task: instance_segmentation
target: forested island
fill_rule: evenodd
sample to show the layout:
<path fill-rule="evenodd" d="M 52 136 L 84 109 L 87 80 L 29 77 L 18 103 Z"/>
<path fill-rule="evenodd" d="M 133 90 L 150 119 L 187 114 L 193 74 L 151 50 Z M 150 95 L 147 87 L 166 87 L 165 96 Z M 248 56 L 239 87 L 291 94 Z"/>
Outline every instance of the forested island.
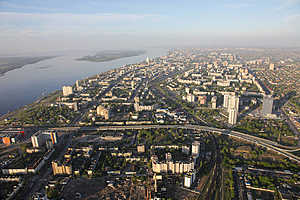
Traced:
<path fill-rule="evenodd" d="M 94 55 L 90 56 L 85 56 L 81 58 L 80 58 L 76 60 L 83 61 L 100 62 L 110 61 L 113 60 L 122 58 L 127 57 L 137 56 L 145 53 L 147 51 L 141 50 L 120 50 L 112 50 L 108 51 L 103 51 L 99 52 Z"/>
<path fill-rule="evenodd" d="M 48 59 L 56 57 L 54 56 L 43 56 L 41 57 L 0 57 L 0 75 L 4 75 L 7 72 L 16 69 L 21 68 L 26 65 L 31 64 L 32 64 Z"/>

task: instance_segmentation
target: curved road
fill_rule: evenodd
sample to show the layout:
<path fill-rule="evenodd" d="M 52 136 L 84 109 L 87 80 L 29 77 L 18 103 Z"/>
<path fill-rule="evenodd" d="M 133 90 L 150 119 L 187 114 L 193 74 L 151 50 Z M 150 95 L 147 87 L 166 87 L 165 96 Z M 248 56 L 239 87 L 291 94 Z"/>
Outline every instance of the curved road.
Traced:
<path fill-rule="evenodd" d="M 290 153 L 292 151 L 300 150 L 298 149 L 293 149 L 291 150 L 290 147 L 283 146 L 278 144 L 278 143 L 265 139 L 254 136 L 239 132 L 226 129 L 221 129 L 212 127 L 196 125 L 192 125 L 186 124 L 188 125 L 147 125 L 113 126 L 90 127 L 68 127 L 52 128 L 52 130 L 67 131 L 89 131 L 112 130 L 125 130 L 129 129 L 134 130 L 144 129 L 169 128 L 175 128 L 195 130 L 202 130 L 209 131 L 215 133 L 227 135 L 230 137 L 232 137 L 250 142 L 263 147 L 267 148 L 267 149 L 277 153 L 286 157 L 298 163 L 300 163 L 300 158 Z"/>

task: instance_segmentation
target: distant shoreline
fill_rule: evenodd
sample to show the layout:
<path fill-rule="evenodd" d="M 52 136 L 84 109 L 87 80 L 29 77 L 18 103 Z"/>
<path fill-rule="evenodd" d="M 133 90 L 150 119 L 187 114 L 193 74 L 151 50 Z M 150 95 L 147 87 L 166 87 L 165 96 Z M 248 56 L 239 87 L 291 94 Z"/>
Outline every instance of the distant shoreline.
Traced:
<path fill-rule="evenodd" d="M 81 61 L 98 62 L 105 62 L 114 60 L 122 58 L 129 57 L 138 56 L 146 53 L 146 51 L 142 50 L 139 50 L 135 51 L 106 51 L 100 52 L 92 56 L 85 56 L 81 58 L 76 59 L 77 61 Z"/>
<path fill-rule="evenodd" d="M 11 116 L 12 116 L 21 110 L 29 106 L 29 107 L 37 101 L 38 99 L 43 98 L 40 94 L 36 94 L 37 97 L 33 99 L 28 103 L 16 104 L 19 105 L 12 108 L 8 108 L 0 112 L 0 121 Z M 120 61 L 124 64 L 119 64 L 113 63 L 111 64 L 112 68 L 106 69 L 104 71 L 100 70 L 95 71 L 94 73 L 86 76 L 86 75 L 82 76 L 82 78 L 94 76 L 96 74 L 108 71 L 115 68 L 115 65 L 119 67 L 116 68 L 118 68 L 126 64 L 132 64 L 141 62 L 145 60 L 144 56 L 143 58 L 139 58 L 138 61 L 129 61 L 125 59 L 125 61 Z M 158 57 L 163 55 L 166 51 L 166 49 L 162 49 L 164 50 L 158 54 L 156 53 L 153 55 L 154 52 L 153 49 L 152 49 L 141 50 L 138 55 L 132 56 L 126 56 L 128 57 L 127 58 L 132 57 L 131 59 L 135 60 L 135 57 L 142 56 L 143 54 L 147 54 L 147 56 L 150 52 L 149 57 Z M 21 57 L 23 56 L 16 57 L 12 56 L 8 56 L 6 57 L 0 57 L 0 67 L 0 69 L 2 64 L 3 66 L 5 60 L 1 59 L 2 58 L 8 59 L 8 58 L 12 59 L 13 58 L 34 58 L 32 57 Z M 50 97 L 53 95 L 51 94 L 61 90 L 56 88 L 55 89 L 51 89 L 47 96 Z M 37 70 L 45 71 L 47 71 L 42 69 L 48 69 L 48 67 L 36 67 Z M 75 61 L 76 63 L 76 56 L 74 59 L 74 54 L 72 57 L 68 57 L 70 61 Z M 50 68 L 55 68 L 55 64 L 48 64 L 46 65 Z M 58 55 L 56 56 L 52 56 L 52 57 L 48 56 L 50 60 L 50 58 L 54 58 L 59 57 L 64 55 Z M 98 62 L 88 62 L 88 65 L 92 65 Z M 101 65 L 99 66 L 106 65 L 104 61 L 103 63 L 98 63 Z M 5 75 L 0 73 L 0 78 Z M 72 80 L 72 82 L 74 82 L 79 78 Z M 1 104 L 5 105 L 7 103 L 5 102 Z M 113 59 L 116 60 L 123 60 L 121 59 Z M 155 47 L 155 52 L 157 52 L 157 50 Z M 77 58 L 80 57 L 77 54 Z M 126 58 L 125 56 L 121 58 Z M 162 48 L 158 49 L 161 50 Z M 61 86 L 58 87 L 61 88 Z M 36 58 L 39 56 L 35 57 Z M 53 61 L 48 61 L 51 62 Z M 77 62 L 80 63 L 82 62 Z M 45 65 L 40 65 L 43 66 Z M 81 66 L 83 65 L 78 65 Z"/>
<path fill-rule="evenodd" d="M 34 64 L 41 61 L 48 59 L 51 59 L 56 57 L 58 56 L 45 56 L 43 57 L 27 57 L 29 58 L 23 57 L 8 57 L 0 58 L 0 60 L 18 59 L 18 61 L 8 61 L 8 63 L 1 64 L 1 61 L 0 64 L 0 76 L 4 76 L 5 74 L 6 73 L 10 71 L 24 67 L 25 65 Z"/>
<path fill-rule="evenodd" d="M 42 96 L 40 97 L 36 100 L 31 103 L 24 105 L 14 110 L 8 112 L 4 114 L 0 114 L 0 121 L 15 115 L 16 114 L 21 111 L 29 107 L 35 106 L 41 104 L 41 101 L 45 101 L 50 98 L 56 95 L 62 91 L 60 90 L 56 90 L 43 97 Z M 109 58 L 106 58 L 108 59 L 101 61 L 97 61 L 87 60 L 85 59 L 89 57 L 100 56 L 97 54 L 93 56 L 86 56 L 82 58 L 75 60 L 82 60 L 94 62 L 102 62 L 114 60 L 122 58 L 129 57 L 138 56 L 146 53 L 148 51 L 143 50 L 139 51 L 121 51 L 117 52 L 115 51 L 113 52 L 117 54 L 118 53 L 119 57 Z M 33 64 L 38 62 L 44 60 L 57 57 L 58 56 L 55 56 L 51 57 L 39 57 L 40 59 L 35 61 L 35 62 L 25 64 L 22 66 L 17 68 L 20 68 L 28 64 Z M 0 77 L 4 75 L 5 74 L 1 74 L 1 70 L 0 72 Z M 101 54 L 102 57 L 104 55 L 107 56 L 107 54 Z M 127 55 L 122 55 L 120 54 L 124 53 Z M 1 63 L 0 65 L 0 71 L 1 69 Z M 111 51 L 107 51 L 105 52 L 109 52 Z"/>

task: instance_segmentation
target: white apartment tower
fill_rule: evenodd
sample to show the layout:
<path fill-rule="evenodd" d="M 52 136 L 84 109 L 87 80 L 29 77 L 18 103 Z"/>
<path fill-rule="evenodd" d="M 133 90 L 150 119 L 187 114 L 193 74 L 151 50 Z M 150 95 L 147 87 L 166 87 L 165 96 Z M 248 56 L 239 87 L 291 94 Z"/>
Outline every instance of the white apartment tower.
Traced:
<path fill-rule="evenodd" d="M 239 97 L 234 95 L 235 96 L 231 95 L 229 98 L 228 105 L 228 112 L 232 109 L 236 110 L 238 113 L 239 107 Z"/>
<path fill-rule="evenodd" d="M 45 137 L 41 134 L 37 134 L 39 135 L 34 135 L 31 137 L 32 145 L 34 148 L 40 148 L 43 144 L 45 141 Z"/>
<path fill-rule="evenodd" d="M 76 88 L 78 89 L 80 86 L 80 81 L 78 80 L 76 80 Z"/>
<path fill-rule="evenodd" d="M 267 117 L 268 116 L 272 114 L 273 106 L 273 99 L 272 95 L 265 95 L 263 98 L 262 112 L 263 116 Z"/>
<path fill-rule="evenodd" d="M 195 180 L 196 179 L 196 175 L 195 170 L 188 172 L 184 177 L 184 187 L 190 188 Z"/>
<path fill-rule="evenodd" d="M 224 96 L 223 106 L 224 108 L 228 108 L 230 95 L 226 94 Z"/>
<path fill-rule="evenodd" d="M 146 63 L 149 65 L 150 64 L 150 60 L 148 56 L 146 59 Z"/>
<path fill-rule="evenodd" d="M 235 125 L 237 121 L 237 117 L 238 113 L 236 109 L 231 109 L 230 108 L 229 113 L 228 123 L 232 125 Z"/>
<path fill-rule="evenodd" d="M 190 92 L 190 88 L 186 87 L 185 90 L 185 91 L 188 95 Z"/>
<path fill-rule="evenodd" d="M 193 156 L 197 156 L 197 158 L 200 153 L 200 142 L 198 141 L 196 141 L 192 143 L 192 154 Z"/>
<path fill-rule="evenodd" d="M 216 109 L 217 107 L 217 96 L 213 96 L 211 101 L 212 105 L 212 109 Z"/>

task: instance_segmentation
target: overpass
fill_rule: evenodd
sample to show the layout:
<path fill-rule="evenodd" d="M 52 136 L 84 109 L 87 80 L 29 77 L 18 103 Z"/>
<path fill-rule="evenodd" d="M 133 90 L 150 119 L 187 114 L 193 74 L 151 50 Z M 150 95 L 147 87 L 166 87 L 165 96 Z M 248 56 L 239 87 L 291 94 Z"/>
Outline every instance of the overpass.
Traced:
<path fill-rule="evenodd" d="M 252 143 L 262 147 L 264 147 L 271 151 L 275 152 L 288 158 L 300 164 L 300 158 L 289 152 L 300 150 L 300 149 L 291 149 L 291 147 L 284 146 L 272 141 L 254 136 L 236 131 L 232 131 L 227 129 L 221 129 L 212 127 L 196 125 L 129 125 L 127 126 L 115 126 L 83 127 L 66 127 L 52 128 L 52 130 L 63 131 L 108 131 L 127 130 L 131 130 L 154 129 L 162 128 L 166 129 L 177 128 L 177 129 L 200 130 L 208 131 L 214 133 L 221 134 L 225 135 Z"/>

